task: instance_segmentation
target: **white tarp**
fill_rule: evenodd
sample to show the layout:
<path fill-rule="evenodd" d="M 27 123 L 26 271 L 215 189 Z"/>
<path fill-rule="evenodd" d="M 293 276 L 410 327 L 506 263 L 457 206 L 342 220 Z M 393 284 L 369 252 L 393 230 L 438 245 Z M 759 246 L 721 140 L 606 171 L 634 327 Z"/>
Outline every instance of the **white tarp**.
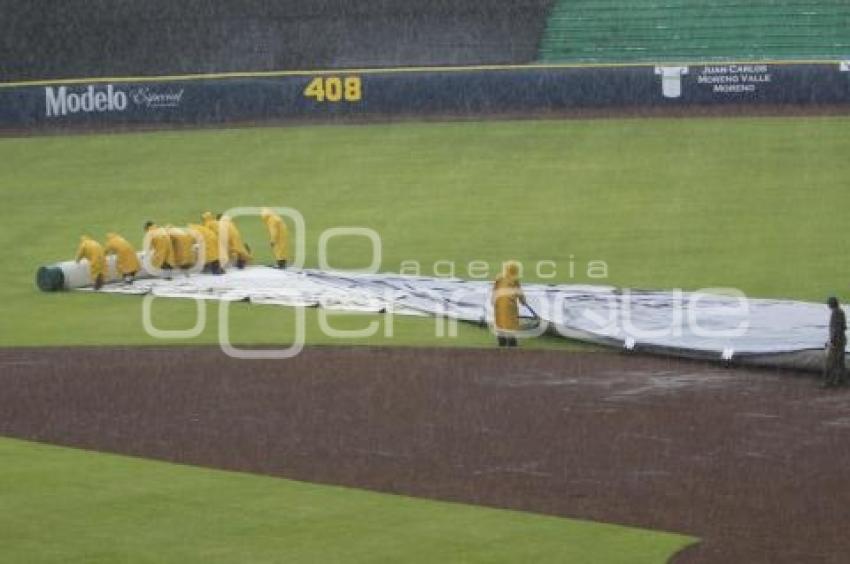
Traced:
<path fill-rule="evenodd" d="M 684 356 L 705 356 L 728 359 L 748 354 L 769 354 L 822 349 L 827 336 L 829 312 L 825 305 L 787 300 L 750 299 L 713 294 L 619 289 L 611 286 L 524 284 L 524 290 L 530 306 L 546 323 L 549 333 L 619 347 L 656 350 Z M 157 297 L 244 300 L 259 304 L 313 307 L 369 313 L 388 312 L 404 315 L 442 315 L 467 322 L 486 323 L 491 319 L 490 296 L 492 282 L 380 274 L 369 275 L 292 269 L 283 271 L 266 267 L 250 267 L 243 270 L 231 270 L 225 275 L 194 274 L 188 277 L 176 272 L 172 280 L 152 279 L 137 280 L 133 285 L 109 284 L 102 289 L 103 293 L 144 294 L 151 293 Z M 521 316 L 531 318 L 532 312 L 522 307 Z"/>

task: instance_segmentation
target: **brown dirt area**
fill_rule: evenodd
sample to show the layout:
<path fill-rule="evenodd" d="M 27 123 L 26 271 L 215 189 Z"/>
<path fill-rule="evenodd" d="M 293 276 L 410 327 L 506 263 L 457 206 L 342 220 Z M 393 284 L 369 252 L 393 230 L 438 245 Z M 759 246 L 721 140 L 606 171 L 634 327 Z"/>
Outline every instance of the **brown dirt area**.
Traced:
<path fill-rule="evenodd" d="M 687 533 L 704 540 L 678 556 L 676 562 L 773 563 L 846 562 L 850 544 L 850 391 L 819 390 L 816 379 L 791 373 L 724 368 L 702 363 L 621 354 L 480 350 L 389 349 L 315 347 L 286 362 L 231 360 L 214 347 L 186 348 L 92 348 L 0 349 L 0 435 L 164 460 L 325 483 Z"/>

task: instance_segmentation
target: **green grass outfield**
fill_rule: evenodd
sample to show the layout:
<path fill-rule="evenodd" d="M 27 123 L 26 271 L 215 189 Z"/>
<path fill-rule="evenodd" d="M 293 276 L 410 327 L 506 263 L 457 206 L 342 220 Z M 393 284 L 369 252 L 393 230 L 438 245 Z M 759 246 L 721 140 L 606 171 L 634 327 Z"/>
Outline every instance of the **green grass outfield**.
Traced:
<path fill-rule="evenodd" d="M 454 262 L 457 276 L 467 277 L 470 260 L 487 261 L 494 276 L 502 259 L 516 258 L 527 264 L 525 279 L 533 282 L 535 261 L 555 261 L 558 282 L 602 282 L 635 287 L 669 288 L 736 287 L 751 295 L 819 300 L 831 293 L 848 295 L 850 172 L 850 117 L 802 118 L 601 120 L 294 127 L 0 139 L 0 263 L 3 269 L 0 345 L 137 344 L 152 342 L 141 327 L 141 300 L 130 297 L 39 293 L 32 283 L 37 266 L 71 257 L 82 232 L 99 237 L 113 229 L 140 243 L 143 220 L 182 224 L 206 209 L 219 210 L 236 206 L 273 205 L 297 207 L 307 220 L 305 265 L 314 267 L 320 231 L 333 226 L 366 226 L 383 237 L 383 271 L 399 271 L 403 260 L 417 260 L 428 275 L 437 260 Z M 231 338 L 242 343 L 288 342 L 294 315 L 287 309 L 236 304 Z M 360 342 L 433 345 L 489 345 L 491 335 L 476 327 L 462 327 L 458 339 L 436 338 L 432 320 L 396 318 L 392 340 L 380 335 Z M 161 301 L 154 304 L 154 323 L 167 330 L 191 327 L 195 310 L 193 302 Z M 332 265 L 354 268 L 370 262 L 365 239 L 332 242 Z M 259 219 L 239 222 L 244 235 L 265 260 L 270 259 Z M 607 262 L 607 280 L 589 280 L 585 271 L 590 260 Z M 317 330 L 315 312 L 308 312 L 309 343 L 335 342 Z M 355 316 L 333 321 L 340 328 L 362 327 L 373 317 Z M 195 343 L 216 340 L 215 310 L 211 304 L 209 328 Z M 543 340 L 526 346 L 567 346 L 559 340 Z"/>
<path fill-rule="evenodd" d="M 420 500 L 335 487 L 182 466 L 10 440 L 0 438 L 0 548 L 0 561 L 13 562 L 111 563 L 116 562 L 207 562 L 368 563 L 503 562 L 633 564 L 665 562 L 672 554 L 696 540 L 686 536 L 456 504 Z"/>

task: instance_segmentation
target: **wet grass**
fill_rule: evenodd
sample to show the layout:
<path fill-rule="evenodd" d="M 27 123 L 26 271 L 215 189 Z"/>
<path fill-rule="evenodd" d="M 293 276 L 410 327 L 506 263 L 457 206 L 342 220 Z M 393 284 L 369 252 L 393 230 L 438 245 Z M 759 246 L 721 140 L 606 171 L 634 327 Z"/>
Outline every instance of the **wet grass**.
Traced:
<path fill-rule="evenodd" d="M 804 118 L 600 120 L 294 127 L 0 139 L 0 222 L 0 263 L 3 267 L 0 345 L 98 344 L 151 344 L 141 325 L 141 300 L 117 296 L 38 293 L 33 281 L 37 266 L 71 257 L 82 232 L 100 238 L 113 229 L 139 244 L 144 220 L 180 224 L 197 219 L 199 212 L 242 206 L 276 205 L 297 208 L 306 220 L 304 265 L 317 266 L 317 243 L 322 230 L 337 226 L 362 226 L 376 230 L 382 238 L 382 270 L 445 274 L 492 278 L 505 258 L 525 263 L 525 279 L 559 283 L 596 282 L 635 287 L 671 288 L 736 287 L 750 295 L 819 300 L 829 294 L 846 294 L 850 239 L 845 237 L 850 171 L 850 118 Z M 236 305 L 232 333 L 236 341 L 246 343 L 289 342 L 293 329 L 292 311 Z M 433 320 L 396 318 L 391 339 L 382 331 L 358 343 L 490 346 L 490 334 L 476 327 L 462 327 L 457 338 L 436 337 Z M 337 267 L 359 267 L 370 263 L 370 249 L 364 238 L 340 238 L 330 244 L 331 263 Z M 163 328 L 188 328 L 194 324 L 194 303 L 156 302 L 154 318 Z M 238 223 L 262 262 L 272 260 L 259 221 L 246 218 Z M 339 343 L 319 330 L 315 312 L 307 312 L 309 343 Z M 334 321 L 341 328 L 365 327 L 373 317 L 352 316 Z M 194 342 L 217 340 L 215 320 Z M 525 346 L 571 347 L 560 340 L 543 339 Z"/>

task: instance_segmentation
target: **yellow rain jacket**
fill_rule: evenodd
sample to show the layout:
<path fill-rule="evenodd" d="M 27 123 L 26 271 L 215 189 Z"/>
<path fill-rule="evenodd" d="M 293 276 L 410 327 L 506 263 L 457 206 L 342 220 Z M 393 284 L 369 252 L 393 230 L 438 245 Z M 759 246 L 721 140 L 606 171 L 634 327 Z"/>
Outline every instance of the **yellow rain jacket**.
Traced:
<path fill-rule="evenodd" d="M 128 241 L 118 234 L 114 233 L 107 233 L 106 237 L 105 254 L 110 255 L 114 254 L 116 257 L 116 265 L 118 273 L 122 275 L 135 274 L 141 270 L 141 266 L 136 251 Z"/>
<path fill-rule="evenodd" d="M 224 245 L 224 240 L 221 236 L 220 226 L 219 222 L 211 212 L 207 211 L 202 214 L 202 222 L 205 227 L 213 232 L 215 235 L 217 243 L 217 260 L 219 260 L 222 266 L 226 265 L 228 257 L 228 250 Z"/>
<path fill-rule="evenodd" d="M 105 276 L 105 256 L 103 247 L 96 241 L 87 236 L 82 236 L 80 242 L 75 259 L 77 263 L 84 259 L 88 260 L 91 280 L 94 281 L 100 276 Z"/>
<path fill-rule="evenodd" d="M 209 229 L 215 232 L 217 236 L 219 227 L 218 222 L 215 217 L 211 212 L 207 211 L 201 215 L 203 225 Z"/>
<path fill-rule="evenodd" d="M 216 232 L 202 225 L 196 224 L 188 224 L 187 231 L 197 240 L 202 242 L 204 250 L 204 259 L 205 263 L 210 263 L 219 260 L 219 247 L 218 236 Z"/>
<path fill-rule="evenodd" d="M 150 258 L 150 264 L 156 268 L 161 268 L 165 265 L 173 266 L 174 262 L 173 251 L 171 239 L 166 229 L 153 225 L 148 228 L 145 252 Z"/>
<path fill-rule="evenodd" d="M 166 230 L 171 240 L 173 252 L 173 266 L 184 268 L 192 267 L 195 261 L 194 247 L 195 241 L 194 237 L 185 230 L 171 226 L 167 226 Z"/>
<path fill-rule="evenodd" d="M 288 250 L 288 231 L 285 223 L 280 216 L 268 209 L 263 209 L 261 213 L 261 217 L 268 231 L 271 244 L 276 261 L 288 260 L 289 255 Z"/>
<path fill-rule="evenodd" d="M 252 259 L 251 255 L 245 246 L 239 231 L 232 219 L 223 215 L 219 222 L 219 228 L 225 230 L 227 237 L 227 256 L 231 259 L 240 259 L 246 263 Z"/>
<path fill-rule="evenodd" d="M 497 277 L 493 287 L 492 300 L 494 308 L 494 316 L 495 328 L 497 332 L 510 332 L 519 330 L 519 303 L 525 303 L 525 298 L 520 285 L 518 267 L 516 263 L 508 263 L 503 274 Z"/>

